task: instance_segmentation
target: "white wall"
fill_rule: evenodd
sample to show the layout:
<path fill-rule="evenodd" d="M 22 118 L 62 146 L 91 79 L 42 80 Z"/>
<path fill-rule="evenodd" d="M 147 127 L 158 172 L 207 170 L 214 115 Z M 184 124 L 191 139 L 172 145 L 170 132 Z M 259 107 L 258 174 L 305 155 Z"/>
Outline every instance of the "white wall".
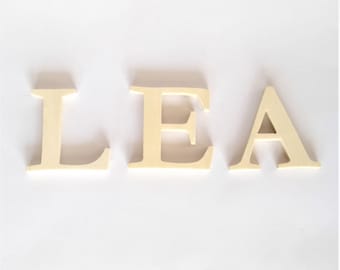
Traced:
<path fill-rule="evenodd" d="M 42 0 L 19 1 L 0 0 L 0 78 L 1 146 L 0 197 L 1 207 L 0 226 L 2 232 L 0 269 L 10 270 L 119 269 L 220 270 L 231 269 L 336 270 L 337 244 L 337 17 L 335 0 L 239 0 L 95 1 L 73 0 L 46 1 Z M 128 92 L 131 84 L 148 85 L 207 87 L 210 91 L 211 113 L 199 113 L 198 141 L 203 147 L 212 142 L 215 148 L 211 170 L 205 172 L 152 170 L 143 172 L 127 170 L 127 160 L 140 153 L 142 134 L 142 99 Z M 267 83 L 275 86 L 309 154 L 323 165 L 320 169 L 276 170 L 275 165 L 281 151 L 277 145 L 260 144 L 257 153 L 263 169 L 257 172 L 232 173 L 226 168 L 237 161 L 245 146 L 263 90 Z M 54 173 L 26 174 L 25 166 L 39 160 L 41 141 L 41 102 L 29 94 L 34 87 L 65 87 L 77 87 L 78 96 L 67 100 L 64 107 L 63 162 L 87 162 L 98 156 L 105 145 L 112 148 L 111 168 L 108 173 Z M 182 119 L 181 112 L 188 108 L 186 99 L 168 99 L 166 117 Z M 175 136 L 183 146 L 188 142 L 187 137 Z"/>

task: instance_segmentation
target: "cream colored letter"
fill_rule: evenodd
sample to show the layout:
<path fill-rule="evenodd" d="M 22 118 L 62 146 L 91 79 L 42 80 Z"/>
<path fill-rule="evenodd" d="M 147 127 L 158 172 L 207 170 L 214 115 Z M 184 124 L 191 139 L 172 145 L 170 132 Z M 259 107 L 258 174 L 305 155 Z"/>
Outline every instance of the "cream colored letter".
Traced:
<path fill-rule="evenodd" d="M 255 141 L 257 140 L 268 141 L 280 141 L 289 159 L 288 163 L 282 163 L 278 165 L 279 168 L 298 167 L 320 167 L 320 163 L 311 160 L 307 153 L 280 100 L 274 88 L 272 87 L 267 87 L 264 92 L 263 98 L 259 107 L 251 133 L 241 161 L 237 164 L 230 167 L 230 169 L 258 169 L 260 165 L 255 164 L 250 161 Z M 259 133 L 263 120 L 266 114 L 270 120 L 276 132 L 277 133 Z"/>
<path fill-rule="evenodd" d="M 161 87 L 141 87 L 133 86 L 131 89 L 135 92 L 144 95 L 144 121 L 143 144 L 143 159 L 139 162 L 129 163 L 129 167 L 136 168 L 201 168 L 201 169 L 210 167 L 212 152 L 212 147 L 208 147 L 202 158 L 198 161 L 187 163 L 176 163 L 163 161 L 161 158 L 161 131 L 183 131 L 188 132 L 191 144 L 193 145 L 196 143 L 195 122 L 195 112 L 191 112 L 187 123 L 183 124 L 162 124 L 162 95 L 183 95 L 197 97 L 206 111 L 209 107 L 209 94 L 207 89 L 193 88 Z"/>
<path fill-rule="evenodd" d="M 35 89 L 32 94 L 43 99 L 43 122 L 42 145 L 41 163 L 36 165 L 32 165 L 27 168 L 29 170 L 41 170 L 64 169 L 92 169 L 96 170 L 103 169 L 107 169 L 109 164 L 109 150 L 107 147 L 100 157 L 95 161 L 91 163 L 82 165 L 73 165 L 61 164 L 60 160 L 61 152 L 61 138 L 62 116 L 62 97 L 76 92 L 74 89 Z"/>

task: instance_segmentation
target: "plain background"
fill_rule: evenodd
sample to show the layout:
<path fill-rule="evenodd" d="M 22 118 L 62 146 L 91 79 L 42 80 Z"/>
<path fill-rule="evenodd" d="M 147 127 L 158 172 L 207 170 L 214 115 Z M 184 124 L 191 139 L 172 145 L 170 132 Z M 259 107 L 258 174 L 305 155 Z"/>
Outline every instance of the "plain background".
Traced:
<path fill-rule="evenodd" d="M 0 90 L 1 96 L 0 247 L 0 269 L 8 270 L 121 269 L 217 270 L 232 269 L 332 270 L 337 268 L 337 7 L 336 0 L 207 0 L 137 1 L 32 0 L 28 1 L 0 0 Z M 184 121 L 190 109 L 198 110 L 198 142 L 201 147 L 194 150 L 196 155 L 207 145 L 214 144 L 213 166 L 209 171 L 127 170 L 127 161 L 141 155 L 143 98 L 128 91 L 131 84 L 144 85 L 207 87 L 211 98 L 211 111 L 203 114 L 196 101 L 183 98 L 169 98 L 164 101 L 164 121 Z M 244 149 L 264 87 L 269 84 L 275 87 L 311 157 L 322 164 L 321 169 L 276 170 L 275 163 L 282 158 L 279 145 L 259 144 L 256 150 L 262 169 L 256 172 L 230 172 L 227 167 L 239 159 Z M 87 162 L 95 159 L 106 145 L 112 149 L 110 171 L 101 173 L 67 172 L 26 174 L 25 166 L 39 161 L 41 142 L 41 101 L 31 96 L 30 91 L 36 87 L 75 87 L 79 95 L 65 99 L 63 131 L 63 162 Z M 168 158 L 190 159 L 185 135 L 166 134 L 164 138 Z"/>

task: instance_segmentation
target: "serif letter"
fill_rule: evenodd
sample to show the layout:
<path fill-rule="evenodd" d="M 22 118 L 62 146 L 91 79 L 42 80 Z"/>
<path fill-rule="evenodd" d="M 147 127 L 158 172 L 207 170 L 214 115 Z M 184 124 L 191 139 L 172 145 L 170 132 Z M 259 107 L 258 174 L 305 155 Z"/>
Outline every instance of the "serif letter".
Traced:
<path fill-rule="evenodd" d="M 32 93 L 33 95 L 43 99 L 43 119 L 42 146 L 41 163 L 36 165 L 31 165 L 26 169 L 31 170 L 76 169 L 80 170 L 85 169 L 95 169 L 93 170 L 107 169 L 109 164 L 109 150 L 107 147 L 97 160 L 88 164 L 77 165 L 61 164 L 60 158 L 61 156 L 61 138 L 62 116 L 62 97 L 77 92 L 73 89 L 35 89 Z"/>
<path fill-rule="evenodd" d="M 195 112 L 191 112 L 187 122 L 183 124 L 166 124 L 162 123 L 162 95 L 179 95 L 190 96 L 198 98 L 204 109 L 207 111 L 209 107 L 209 93 L 207 89 L 195 88 L 165 87 L 140 87 L 134 86 L 130 88 L 134 91 L 144 95 L 144 120 L 143 143 L 143 158 L 140 162 L 129 163 L 129 167 L 136 168 L 197 168 L 206 169 L 210 167 L 212 152 L 212 147 L 208 147 L 202 158 L 197 161 L 193 162 L 176 163 L 163 161 L 161 157 L 161 131 L 184 131 L 188 133 L 192 145 L 196 144 L 195 119 Z"/>
<path fill-rule="evenodd" d="M 231 166 L 230 169 L 258 169 L 259 165 L 251 162 L 251 157 L 254 146 L 256 140 L 269 141 L 280 141 L 289 159 L 289 162 L 277 164 L 279 168 L 300 167 L 320 167 L 320 164 L 309 157 L 292 123 L 274 88 L 272 87 L 267 87 L 264 92 L 264 94 L 255 119 L 248 142 L 246 146 L 245 151 L 241 160 L 238 164 Z M 266 114 L 275 129 L 275 133 L 260 133 L 260 129 L 264 119 Z"/>

